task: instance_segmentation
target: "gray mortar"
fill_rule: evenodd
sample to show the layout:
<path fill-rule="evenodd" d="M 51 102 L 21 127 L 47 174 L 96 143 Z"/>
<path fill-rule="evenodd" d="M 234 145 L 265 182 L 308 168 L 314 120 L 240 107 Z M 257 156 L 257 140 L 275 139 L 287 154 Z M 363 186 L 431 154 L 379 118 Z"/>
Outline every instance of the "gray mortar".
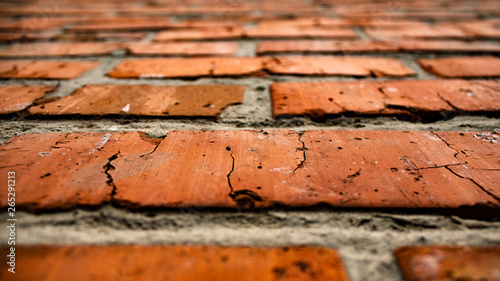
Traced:
<path fill-rule="evenodd" d="M 357 211 L 337 211 L 318 209 L 286 211 L 274 210 L 247 212 L 205 210 L 201 209 L 180 209 L 164 211 L 133 212 L 108 206 L 95 210 L 77 210 L 57 213 L 37 214 L 18 212 L 18 244 L 96 244 L 229 245 L 266 246 L 315 245 L 335 248 L 339 250 L 351 280 L 403 280 L 393 254 L 395 247 L 409 245 L 500 245 L 500 222 L 476 220 L 437 214 L 416 215 L 412 214 Z M 247 86 L 243 104 L 226 107 L 217 119 L 204 119 L 130 118 L 126 117 L 110 118 L 82 118 L 64 117 L 45 119 L 27 118 L 22 115 L 0 119 L 0 144 L 16 135 L 32 133 L 102 131 L 143 131 L 154 137 L 165 136 L 170 130 L 230 130 L 286 128 L 299 131 L 313 129 L 392 130 L 463 131 L 491 131 L 500 129 L 500 120 L 481 116 L 459 116 L 450 120 L 424 124 L 401 121 L 390 117 L 363 118 L 353 117 L 330 118 L 318 124 L 306 118 L 297 118 L 274 120 L 272 116 L 269 87 L 273 82 L 298 81 L 369 81 L 373 78 L 272 76 L 255 78 L 204 78 L 193 80 L 171 79 L 112 79 L 104 75 L 124 59 L 140 58 L 126 55 L 121 50 L 108 57 L 63 58 L 67 60 L 93 60 L 102 62 L 99 66 L 75 79 L 66 81 L 30 80 L 2 80 L 1 85 L 58 85 L 57 89 L 46 97 L 62 97 L 87 84 L 100 84 L 104 83 L 123 84 L 181 85 L 192 84 L 239 84 Z M 368 54 L 363 56 L 396 58 L 415 71 L 417 76 L 398 79 L 432 79 L 436 77 L 422 70 L 416 62 L 417 57 L 445 57 L 450 55 L 378 54 Z M 256 42 L 252 40 L 240 40 L 237 56 L 254 56 L 256 49 Z M 143 42 L 151 42 L 158 32 L 148 32 Z M 0 237 L 8 237 L 7 229 L 0 226 Z M 4 210 L 0 215 L 0 220 L 6 221 L 7 215 Z M 360 30 L 356 29 L 358 35 L 366 37 Z M 377 77 L 378 81 L 391 79 Z M 180 17 L 173 20 L 185 19 Z"/>

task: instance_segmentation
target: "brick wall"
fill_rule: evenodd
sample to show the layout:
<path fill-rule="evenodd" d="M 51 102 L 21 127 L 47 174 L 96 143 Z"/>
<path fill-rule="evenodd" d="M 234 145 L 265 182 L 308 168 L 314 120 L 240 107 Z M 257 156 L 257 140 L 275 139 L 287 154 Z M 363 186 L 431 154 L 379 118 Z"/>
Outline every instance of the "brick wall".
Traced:
<path fill-rule="evenodd" d="M 7 227 L 1 227 L 1 280 L 466 280 L 500 280 L 500 151 L 499 146 L 500 78 L 500 2 L 495 0 L 469 1 L 282 1 L 190 0 L 114 1 L 68 0 L 30 1 L 0 1 L 0 136 L 1 219 Z"/>

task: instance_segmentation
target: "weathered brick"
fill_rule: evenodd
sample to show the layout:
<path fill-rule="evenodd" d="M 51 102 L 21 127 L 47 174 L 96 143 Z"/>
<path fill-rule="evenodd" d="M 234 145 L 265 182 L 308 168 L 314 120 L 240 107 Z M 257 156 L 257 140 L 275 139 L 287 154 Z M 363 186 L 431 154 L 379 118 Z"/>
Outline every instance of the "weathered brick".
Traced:
<path fill-rule="evenodd" d="M 492 21 L 484 21 L 466 22 L 461 22 L 457 23 L 457 27 L 458 26 L 467 32 L 473 34 L 476 38 L 495 39 L 500 39 L 500 28 L 497 28 L 498 22 Z"/>
<path fill-rule="evenodd" d="M 238 43 L 232 42 L 207 42 L 203 43 L 199 42 L 184 42 L 182 43 L 156 43 L 152 44 L 142 43 L 136 43 L 128 44 L 126 47 L 129 53 L 139 55 L 210 55 L 235 55 L 238 48 Z"/>
<path fill-rule="evenodd" d="M 162 29 L 169 28 L 171 24 L 170 20 L 166 18 L 135 18 L 113 18 L 92 20 L 85 23 L 78 24 L 67 29 L 74 31 L 103 31 L 126 30 L 145 30 Z"/>
<path fill-rule="evenodd" d="M 15 185 L 20 199 L 15 203 L 19 208 L 40 209 L 57 209 L 85 205 L 97 206 L 109 200 L 126 207 L 198 207 L 261 208 L 277 204 L 295 207 L 312 206 L 321 203 L 344 208 L 388 208 L 452 210 L 468 207 L 469 215 L 484 215 L 490 213 L 470 213 L 477 208 L 488 208 L 496 214 L 500 206 L 498 195 L 499 174 L 492 172 L 483 176 L 472 173 L 464 177 L 450 168 L 466 165 L 479 171 L 483 169 L 498 170 L 498 144 L 480 139 L 480 133 L 438 132 L 362 131 L 307 131 L 301 134 L 287 130 L 265 131 L 172 131 L 163 139 L 151 139 L 137 133 L 87 133 L 28 135 L 14 138 L 1 146 L 0 159 L 3 166 L 0 171 L 11 170 L 23 175 Z M 458 151 L 444 139 L 468 138 L 458 146 L 469 158 L 456 157 Z M 4 191 L 0 202 L 6 203 Z M 468 159 L 478 158 L 469 164 Z"/>
<path fill-rule="evenodd" d="M 317 119 L 321 119 L 328 115 L 337 115 L 341 114 L 354 115 L 385 115 L 410 114 L 415 114 L 423 118 L 432 118 L 447 117 L 447 114 L 459 114 L 464 112 L 473 113 L 496 113 L 500 111 L 500 87 L 497 81 L 431 80 L 377 81 L 355 82 L 328 82 L 276 83 L 271 86 L 271 93 L 273 105 L 273 117 L 293 116 L 302 115 Z"/>
<path fill-rule="evenodd" d="M 0 63 L 0 78 L 17 78 L 40 79 L 71 79 L 75 78 L 99 65 L 99 62 L 91 61 L 64 61 L 42 60 L 2 60 Z"/>
<path fill-rule="evenodd" d="M 82 246 L 16 246 L 16 254 L 22 257 L 16 264 L 16 280 L 129 280 L 169 280 L 174 281 L 197 280 L 240 280 L 244 281 L 259 280 L 265 281 L 280 280 L 330 280 L 347 281 L 348 278 L 339 255 L 334 249 L 318 247 L 292 247 L 278 248 L 244 247 L 190 246 Z M 11 273 L 7 271 L 7 257 L 3 256 L 0 277 L 5 277 Z"/>
<path fill-rule="evenodd" d="M 386 41 L 364 40 L 339 41 L 327 40 L 321 41 L 303 40 L 301 41 L 269 41 L 259 42 L 257 51 L 259 54 L 272 53 L 286 53 L 293 52 L 316 53 L 330 53 L 334 52 L 347 53 L 376 52 L 477 52 L 500 53 L 500 47 L 491 43 L 474 41 L 474 42 L 447 40 L 443 40 L 439 41 L 435 40 L 431 41 L 427 40 L 404 40 Z"/>
<path fill-rule="evenodd" d="M 175 30 L 160 31 L 154 39 L 155 42 L 170 41 L 194 40 L 215 39 L 240 39 L 243 35 L 244 29 L 241 27 L 235 26 L 237 27 L 218 27 L 198 29 Z"/>
<path fill-rule="evenodd" d="M 483 56 L 479 57 L 455 57 L 431 59 L 419 59 L 418 61 L 424 70 L 439 76 L 448 78 L 461 77 L 500 77 L 500 58 L 489 56 Z"/>
<path fill-rule="evenodd" d="M 295 57 L 291 56 L 289 57 L 274 57 L 265 61 L 265 66 L 271 73 L 282 74 L 317 75 L 334 75 L 357 76 L 368 76 L 387 77 L 385 76 L 401 77 L 415 75 L 414 71 L 403 65 L 400 61 L 389 58 L 357 57 L 311 56 Z"/>
<path fill-rule="evenodd" d="M 44 16 L 42 17 L 31 17 L 19 20 L 11 24 L 6 25 L 2 26 L 2 30 L 13 30 L 30 31 L 45 30 L 60 27 L 78 21 L 77 19 L 71 18 L 49 18 Z"/>
<path fill-rule="evenodd" d="M 0 57 L 33 57 L 56 56 L 77 56 L 100 55 L 104 55 L 109 54 L 116 50 L 120 45 L 112 43 L 84 42 L 86 43 L 40 43 L 22 44 L 14 45 L 8 48 L 0 50 Z"/>
<path fill-rule="evenodd" d="M 118 78 L 152 78 L 175 77 L 222 76 L 261 75 L 266 75 L 265 71 L 274 74 L 324 75 L 367 76 L 393 76 L 400 77 L 414 75 L 413 71 L 397 60 L 388 58 L 354 57 L 275 57 L 271 58 L 265 57 L 258 58 L 254 57 L 238 57 L 236 58 L 192 58 L 178 59 L 174 58 L 168 59 L 137 59 L 124 61 L 107 74 L 111 77 Z"/>
<path fill-rule="evenodd" d="M 435 26 L 427 25 L 429 26 L 411 26 L 389 27 L 379 27 L 367 28 L 365 31 L 367 35 L 380 39 L 389 38 L 421 38 L 444 39 L 466 39 L 474 37 L 456 26 L 443 25 L 439 25 Z"/>
<path fill-rule="evenodd" d="M 229 105 L 243 102 L 244 86 L 220 85 L 197 85 L 175 86 L 133 85 L 87 85 L 68 96 L 39 106 L 30 108 L 29 113 L 37 115 L 94 115 L 98 116 L 107 115 L 165 116 L 209 116 L 216 117 L 222 109 Z"/>
<path fill-rule="evenodd" d="M 500 264 L 500 247 L 475 247 L 453 246 L 410 246 L 396 249 L 395 254 L 398 260 L 400 266 L 407 281 L 434 280 L 499 280 Z"/>
<path fill-rule="evenodd" d="M 52 91 L 56 88 L 52 86 L 25 86 L 6 86 L 0 87 L 0 114 L 7 114 L 17 112 L 22 110 L 32 105 L 34 101 L 43 97 L 48 92 Z"/>

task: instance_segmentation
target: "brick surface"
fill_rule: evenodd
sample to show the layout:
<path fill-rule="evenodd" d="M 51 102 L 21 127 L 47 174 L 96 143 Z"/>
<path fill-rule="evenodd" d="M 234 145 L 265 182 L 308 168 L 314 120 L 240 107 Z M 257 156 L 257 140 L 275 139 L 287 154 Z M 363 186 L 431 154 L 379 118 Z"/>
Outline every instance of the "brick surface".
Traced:
<path fill-rule="evenodd" d="M 30 17 L 28 18 L 22 19 L 11 24 L 6 25 L 2 26 L 2 30 L 12 30 L 29 31 L 33 31 L 44 30 L 61 27 L 68 24 L 78 21 L 77 19 L 71 18 L 58 18 L 36 17 Z"/>
<path fill-rule="evenodd" d="M 239 57 L 237 58 L 199 58 L 177 59 L 137 59 L 124 61 L 107 74 L 112 78 L 152 78 L 175 77 L 220 76 L 265 75 L 265 71 L 273 74 L 325 75 L 366 76 L 392 76 L 401 77 L 413 75 L 413 71 L 397 60 L 388 58 L 354 57 L 279 57 L 267 58 Z"/>
<path fill-rule="evenodd" d="M 481 42 L 471 42 L 451 40 L 435 40 L 431 41 L 427 40 L 407 40 L 385 41 L 362 40 L 342 41 L 325 40 L 323 41 L 304 40 L 302 41 L 271 41 L 259 42 L 257 50 L 258 54 L 275 53 L 302 52 L 307 53 L 326 53 L 337 52 L 344 53 L 383 52 L 475 52 L 500 53 L 500 47 L 491 43 Z"/>
<path fill-rule="evenodd" d="M 19 260 L 15 279 L 20 281 L 37 279 L 42 280 L 160 280 L 182 281 L 187 280 L 236 280 L 249 281 L 260 280 L 264 281 L 281 280 L 329 280 L 348 281 L 339 253 L 332 249 L 317 247 L 288 247 L 284 248 L 191 246 L 137 246 L 17 246 L 17 253 L 23 258 Z M 0 277 L 8 276 L 5 256 Z"/>
<path fill-rule="evenodd" d="M 0 50 L 0 57 L 33 57 L 56 56 L 79 56 L 102 55 L 110 54 L 120 46 L 114 43 L 96 43 L 43 43 L 21 44 Z"/>
<path fill-rule="evenodd" d="M 405 277 L 409 281 L 432 280 L 499 280 L 500 264 L 500 247 L 474 247 L 452 246 L 411 246 L 396 249 L 395 253 Z"/>
<path fill-rule="evenodd" d="M 40 78 L 45 79 L 71 79 L 75 78 L 99 65 L 99 62 L 89 61 L 61 61 L 37 60 L 33 61 L 29 60 L 2 60 L 0 63 L 0 78 L 15 78 L 38 79 Z"/>
<path fill-rule="evenodd" d="M 500 28 L 497 27 L 498 22 L 492 21 L 478 21 L 474 22 L 464 22 L 466 23 L 460 22 L 456 24 L 467 32 L 473 34 L 476 38 L 495 39 L 500 39 Z"/>
<path fill-rule="evenodd" d="M 499 81 L 431 80 L 418 80 L 408 81 L 391 81 L 343 82 L 324 82 L 276 83 L 271 86 L 271 92 L 274 117 L 280 117 L 301 115 L 310 117 L 314 119 L 321 119 L 326 116 L 343 114 L 350 115 L 390 115 L 405 114 L 416 114 L 422 118 L 431 117 L 436 118 L 440 114 L 460 114 L 466 112 L 472 113 L 489 112 L 499 113 L 500 108 Z"/>
<path fill-rule="evenodd" d="M 126 46 L 129 53 L 137 55 L 192 55 L 190 56 L 199 55 L 235 55 L 238 48 L 238 43 L 232 42 L 220 42 L 198 43 L 184 42 L 186 43 L 157 43 L 151 44 L 139 43 L 129 44 Z"/>
<path fill-rule="evenodd" d="M 237 27 L 220 27 L 197 29 L 175 30 L 160 31 L 154 39 L 155 42 L 170 41 L 194 40 L 213 39 L 240 39 L 243 35 L 244 29 L 241 27 L 235 26 Z"/>
<path fill-rule="evenodd" d="M 145 30 L 164 29 L 170 27 L 171 23 L 169 19 L 165 18 L 111 18 L 107 19 L 101 19 L 90 21 L 86 23 L 78 24 L 67 29 L 74 31 L 98 31 L 133 30 Z"/>
<path fill-rule="evenodd" d="M 30 109 L 28 113 L 38 115 L 125 115 L 148 116 L 209 116 L 216 117 L 222 109 L 229 105 L 243 102 L 244 86 L 220 85 L 197 85 L 175 86 L 131 85 L 87 85 L 68 96 Z"/>
<path fill-rule="evenodd" d="M 20 178 L 16 184 L 19 199 L 16 203 L 19 208 L 38 209 L 69 208 L 81 205 L 99 205 L 109 200 L 113 189 L 113 203 L 131 208 L 144 207 L 225 207 L 246 209 L 267 207 L 277 204 L 295 207 L 312 206 L 321 203 L 343 208 L 387 208 L 422 209 L 491 208 L 499 210 L 498 184 L 498 154 L 497 143 L 483 140 L 480 133 L 438 132 L 358 131 L 307 131 L 302 134 L 287 130 L 263 131 L 172 131 L 163 139 L 152 139 L 137 133 L 85 133 L 29 135 L 14 138 L 1 146 L 0 157 L 3 166 L 0 170 L 8 169 L 27 176 Z M 461 165 L 476 169 L 490 169 L 489 177 L 476 178 L 473 172 L 464 176 L 450 169 Z M 456 158 L 457 150 L 444 139 L 467 138 L 458 147 L 467 153 L 467 158 Z M 29 141 L 31 146 L 21 150 Z M 475 159 L 469 164 L 468 159 Z"/>
<path fill-rule="evenodd" d="M 390 27 L 381 27 L 367 28 L 365 31 L 367 35 L 376 38 L 380 39 L 387 38 L 424 38 L 443 39 L 447 38 L 450 39 L 454 38 L 463 39 L 471 38 L 474 36 L 466 32 L 458 27 L 449 25 L 441 25 L 433 26 L 427 25 L 429 26 L 412 26 Z"/>
<path fill-rule="evenodd" d="M 4 86 L 0 88 L 0 114 L 7 114 L 17 112 L 22 110 L 32 105 L 34 101 L 43 97 L 48 92 L 52 91 L 56 88 L 52 86 Z"/>
<path fill-rule="evenodd" d="M 460 77 L 500 77 L 500 58 L 489 56 L 483 56 L 479 57 L 456 57 L 432 59 L 419 59 L 418 62 L 425 70 L 438 76 L 447 78 Z"/>

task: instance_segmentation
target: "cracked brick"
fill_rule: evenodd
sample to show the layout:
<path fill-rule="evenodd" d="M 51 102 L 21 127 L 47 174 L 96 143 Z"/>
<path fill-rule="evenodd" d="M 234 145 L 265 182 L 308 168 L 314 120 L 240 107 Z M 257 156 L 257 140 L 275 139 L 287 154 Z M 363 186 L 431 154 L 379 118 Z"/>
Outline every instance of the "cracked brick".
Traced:
<path fill-rule="evenodd" d="M 155 116 L 182 116 L 205 117 L 215 117 L 227 106 L 243 102 L 243 97 L 245 90 L 245 86 L 229 85 L 196 85 L 174 86 L 134 85 L 124 85 L 109 84 L 105 85 L 87 85 L 77 90 L 73 94 L 29 109 L 29 114 L 36 115 L 89 115 L 93 116 L 114 115 Z"/>
<path fill-rule="evenodd" d="M 395 253 L 406 280 L 410 281 L 427 280 L 498 280 L 498 273 L 500 270 L 500 247 L 477 247 L 455 246 L 409 246 L 396 249 Z"/>
<path fill-rule="evenodd" d="M 407 80 L 403 81 L 377 81 L 355 82 L 300 82 L 276 83 L 271 86 L 271 94 L 273 106 L 273 114 L 275 118 L 301 115 L 320 120 L 328 116 L 343 115 L 413 115 L 424 120 L 430 120 L 444 119 L 457 114 L 471 113 L 478 114 L 498 114 L 500 106 L 500 101 L 498 81 L 468 80 Z"/>
<path fill-rule="evenodd" d="M 424 70 L 441 77 L 448 78 L 455 78 L 494 77 L 500 77 L 500 59 L 492 56 L 480 56 L 478 57 L 454 57 L 431 59 L 419 59 L 418 62 Z"/>
<path fill-rule="evenodd" d="M 282 279 L 287 280 L 333 280 L 344 281 L 348 280 L 341 258 L 337 251 L 329 248 L 296 246 L 279 248 L 247 247 L 187 246 L 148 246 L 132 245 L 128 246 L 118 245 L 97 246 L 93 245 L 81 245 L 79 246 L 16 246 L 16 254 L 23 257 L 16 264 L 16 280 L 74 280 L 76 275 L 81 280 L 91 280 L 98 276 L 98 280 L 169 280 L 173 281 L 194 280 L 240 280 L 245 281 L 256 280 L 269 281 Z M 3 257 L 1 277 L 11 273 L 7 271 L 7 257 Z M 56 265 L 59 270 L 46 270 Z"/>
<path fill-rule="evenodd" d="M 100 62 L 92 61 L 70 61 L 36 60 L 2 60 L 0 63 L 0 78 L 10 78 L 41 79 L 73 79 L 90 70 L 98 66 Z"/>
<path fill-rule="evenodd" d="M 426 132 L 317 130 L 300 133 L 289 130 L 272 130 L 268 131 L 172 131 L 162 139 L 149 138 L 141 133 L 82 133 L 27 135 L 14 138 L 0 147 L 1 170 L 13 170 L 20 175 L 16 188 L 20 199 L 16 202 L 19 207 L 34 210 L 73 208 L 77 206 L 99 206 L 107 201 L 126 208 L 153 208 L 198 207 L 253 209 L 280 205 L 292 207 L 305 207 L 324 204 L 339 208 L 376 208 L 459 211 L 466 208 L 469 216 L 484 216 L 497 214 L 500 204 L 498 197 L 499 166 L 496 146 L 497 135 L 492 136 L 481 133 L 438 133 Z M 464 165 L 475 171 L 468 174 L 461 170 Z M 466 140 L 456 145 L 453 139 L 462 137 Z M 469 155 L 460 155 L 461 150 Z M 5 199 L 6 194 L 2 193 L 0 197 Z"/>
<path fill-rule="evenodd" d="M 18 85 L 14 86 L 6 86 L 0 87 L 0 114 L 8 114 L 21 111 L 30 106 L 37 100 L 44 97 L 47 92 L 53 91 L 56 88 L 52 86 L 25 86 Z"/>

